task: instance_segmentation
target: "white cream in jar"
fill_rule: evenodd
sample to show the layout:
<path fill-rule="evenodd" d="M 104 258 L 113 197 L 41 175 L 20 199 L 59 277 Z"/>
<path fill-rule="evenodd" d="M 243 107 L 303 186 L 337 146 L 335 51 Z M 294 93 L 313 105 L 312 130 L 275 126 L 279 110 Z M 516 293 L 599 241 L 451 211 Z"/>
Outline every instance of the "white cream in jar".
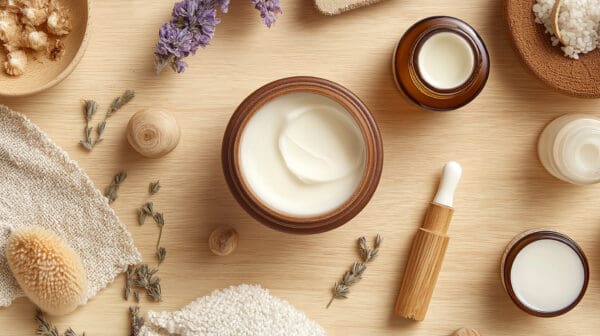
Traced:
<path fill-rule="evenodd" d="M 337 209 L 350 199 L 360 184 L 365 172 L 366 150 L 365 142 L 359 126 L 350 114 L 342 105 L 332 99 L 316 93 L 304 92 L 296 92 L 284 94 L 268 102 L 257 110 L 249 119 L 243 129 L 239 143 L 239 167 L 245 183 L 256 197 L 267 206 L 276 211 L 290 216 L 301 217 L 310 217 L 322 215 Z"/>
<path fill-rule="evenodd" d="M 576 184 L 590 184 L 600 182 L 600 118 L 588 115 L 573 114 L 559 117 L 546 126 L 540 137 L 538 144 L 538 154 L 541 162 L 552 175 L 564 181 Z"/>
<path fill-rule="evenodd" d="M 464 84 L 471 76 L 475 67 L 475 61 L 474 52 L 470 44 L 460 35 L 453 32 L 446 31 L 436 33 L 426 39 L 422 44 L 418 50 L 417 63 L 419 73 L 424 81 L 436 89 L 449 90 L 456 88 Z"/>
<path fill-rule="evenodd" d="M 584 287 L 585 274 L 583 264 L 580 258 L 572 248 L 564 243 L 553 239 L 541 239 L 528 244 L 518 253 L 513 262 L 511 270 L 511 281 L 514 292 L 518 299 L 529 308 L 541 312 L 554 312 L 564 309 L 576 301 Z"/>

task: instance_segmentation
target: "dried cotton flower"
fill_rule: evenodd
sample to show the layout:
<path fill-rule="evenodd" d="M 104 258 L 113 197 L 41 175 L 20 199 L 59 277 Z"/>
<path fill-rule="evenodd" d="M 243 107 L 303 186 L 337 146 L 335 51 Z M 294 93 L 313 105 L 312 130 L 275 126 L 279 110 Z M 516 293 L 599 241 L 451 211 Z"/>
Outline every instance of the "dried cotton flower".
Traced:
<path fill-rule="evenodd" d="M 34 26 L 38 26 L 46 22 L 48 15 L 48 11 L 47 7 L 38 8 L 30 7 L 24 7 L 21 11 L 22 17 L 21 15 L 21 20 L 23 24 Z"/>
<path fill-rule="evenodd" d="M 25 52 L 21 50 L 16 50 L 7 54 L 7 61 L 4 62 L 5 70 L 8 75 L 15 76 L 19 76 L 23 74 L 25 70 L 27 63 L 27 56 Z"/>
<path fill-rule="evenodd" d="M 54 35 L 60 36 L 65 35 L 70 33 L 71 29 L 71 23 L 68 17 L 64 14 L 58 11 L 54 11 L 48 16 L 47 23 L 48 32 Z"/>
<path fill-rule="evenodd" d="M 9 43 L 19 39 L 21 32 L 21 28 L 18 22 L 18 17 L 16 13 L 10 12 L 6 10 L 2 10 L 0 13 L 0 40 L 6 43 Z"/>
<path fill-rule="evenodd" d="M 28 27 L 23 33 L 22 42 L 23 46 L 37 51 L 44 50 L 48 48 L 49 44 L 48 36 L 45 32 L 41 31 L 35 31 L 32 27 Z"/>

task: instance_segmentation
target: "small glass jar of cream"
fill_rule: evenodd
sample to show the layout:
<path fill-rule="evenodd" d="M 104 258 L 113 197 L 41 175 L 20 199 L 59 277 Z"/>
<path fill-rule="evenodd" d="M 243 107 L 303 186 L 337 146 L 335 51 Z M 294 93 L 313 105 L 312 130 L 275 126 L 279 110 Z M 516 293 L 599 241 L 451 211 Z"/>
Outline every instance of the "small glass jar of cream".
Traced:
<path fill-rule="evenodd" d="M 561 116 L 548 124 L 541 134 L 538 143 L 538 155 L 541 162 L 548 172 L 559 179 L 574 184 L 583 185 L 596 183 L 600 182 L 600 118 L 588 115 L 574 114 Z"/>
<path fill-rule="evenodd" d="M 312 77 L 291 77 L 269 83 L 256 91 L 243 101 L 231 118 L 223 139 L 222 158 L 224 173 L 232 193 L 245 210 L 257 220 L 270 227 L 283 231 L 297 233 L 316 233 L 330 230 L 344 224 L 360 212 L 370 200 L 379 182 L 383 161 L 382 140 L 377 126 L 367 107 L 349 90 L 328 80 Z"/>
<path fill-rule="evenodd" d="M 504 286 L 512 301 L 522 310 L 531 315 L 539 317 L 553 317 L 565 314 L 576 306 L 584 296 L 589 282 L 589 267 L 587 259 L 583 251 L 575 241 L 563 234 L 552 230 L 539 229 L 525 232 L 514 238 L 506 249 L 501 267 L 501 273 Z"/>
<path fill-rule="evenodd" d="M 481 92 L 487 82 L 490 66 L 488 52 L 482 39 L 470 25 L 456 18 L 444 16 L 437 16 L 424 19 L 410 27 L 400 40 L 394 52 L 392 65 L 395 81 L 400 90 L 409 98 L 418 105 L 427 109 L 438 111 L 444 111 L 456 109 L 469 103 Z"/>

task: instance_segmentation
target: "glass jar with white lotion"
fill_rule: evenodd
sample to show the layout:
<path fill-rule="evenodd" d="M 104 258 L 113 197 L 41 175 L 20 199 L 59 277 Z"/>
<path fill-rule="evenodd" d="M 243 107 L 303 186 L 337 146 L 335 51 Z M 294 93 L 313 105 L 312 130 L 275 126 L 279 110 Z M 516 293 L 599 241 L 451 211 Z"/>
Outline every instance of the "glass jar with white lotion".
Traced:
<path fill-rule="evenodd" d="M 393 56 L 393 72 L 396 83 L 400 90 L 411 100 L 418 105 L 427 109 L 439 111 L 444 111 L 456 109 L 469 103 L 481 92 L 487 81 L 490 66 L 488 52 L 482 39 L 470 25 L 456 18 L 444 16 L 437 16 L 421 20 L 408 29 L 399 42 Z"/>
<path fill-rule="evenodd" d="M 580 185 L 586 185 L 600 182 L 600 119 L 594 116 L 578 114 L 572 114 L 559 117 L 548 124 L 541 134 L 538 143 L 538 154 L 541 162 L 548 172 L 557 178 L 570 183 Z"/>

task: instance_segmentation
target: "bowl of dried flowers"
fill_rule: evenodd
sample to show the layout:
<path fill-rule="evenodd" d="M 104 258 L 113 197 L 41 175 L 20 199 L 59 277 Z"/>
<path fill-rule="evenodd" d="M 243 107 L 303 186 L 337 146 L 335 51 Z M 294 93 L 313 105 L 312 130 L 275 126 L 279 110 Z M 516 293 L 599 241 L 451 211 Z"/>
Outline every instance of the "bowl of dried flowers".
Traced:
<path fill-rule="evenodd" d="M 87 45 L 87 30 L 89 14 L 89 0 L 0 0 L 0 97 L 14 97 L 31 95 L 50 88 L 64 80 L 75 68 L 83 56 Z"/>

